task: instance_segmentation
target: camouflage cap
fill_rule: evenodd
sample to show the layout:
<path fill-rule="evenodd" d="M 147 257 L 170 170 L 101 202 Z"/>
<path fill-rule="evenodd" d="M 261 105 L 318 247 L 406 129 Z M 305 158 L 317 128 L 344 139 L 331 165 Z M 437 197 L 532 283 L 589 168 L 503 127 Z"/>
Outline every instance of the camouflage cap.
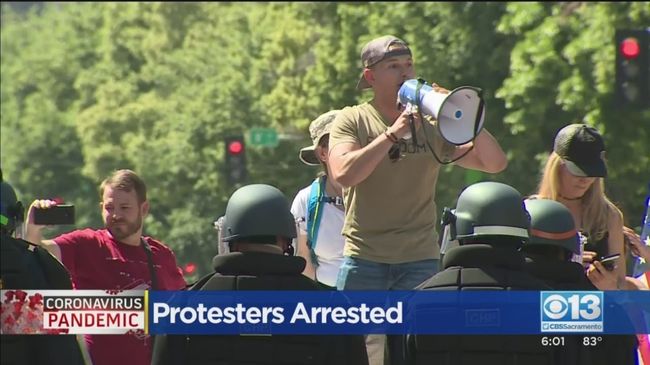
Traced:
<path fill-rule="evenodd" d="M 308 165 L 319 165 L 320 161 L 315 153 L 315 149 L 323 136 L 329 134 L 332 123 L 340 110 L 331 110 L 321 115 L 311 122 L 309 127 L 310 137 L 313 141 L 313 145 L 302 148 L 299 153 L 299 157 L 302 162 Z"/>
<path fill-rule="evenodd" d="M 365 69 L 371 67 L 387 58 L 402 55 L 411 55 L 411 51 L 406 42 L 392 35 L 386 35 L 369 41 L 363 48 L 361 54 L 362 67 Z M 361 90 L 371 87 L 362 73 L 357 84 L 357 89 Z"/>

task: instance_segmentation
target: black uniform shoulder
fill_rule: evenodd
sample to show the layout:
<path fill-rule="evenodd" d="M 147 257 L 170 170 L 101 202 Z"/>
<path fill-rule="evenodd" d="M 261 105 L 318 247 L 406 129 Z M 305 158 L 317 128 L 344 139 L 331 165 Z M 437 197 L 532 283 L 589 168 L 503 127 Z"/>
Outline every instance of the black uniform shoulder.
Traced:
<path fill-rule="evenodd" d="M 321 288 L 316 282 L 302 275 L 306 263 L 303 258 L 276 254 L 256 252 L 237 252 L 228 254 L 218 255 L 213 258 L 213 266 L 215 273 L 203 278 L 193 286 L 191 290 L 320 290 Z"/>
<path fill-rule="evenodd" d="M 597 290 L 593 284 L 589 281 L 584 272 L 583 266 L 577 263 L 549 259 L 541 257 L 531 257 L 526 257 L 525 267 L 526 271 L 533 276 L 543 281 L 553 289 L 560 290 Z"/>
<path fill-rule="evenodd" d="M 215 363 L 232 364 L 236 363 L 285 365 L 292 364 L 321 364 L 326 365 L 367 364 L 367 355 L 363 336 L 309 336 L 287 335 L 259 336 L 156 336 L 152 364 L 160 365 L 175 364 L 196 364 Z M 190 290 L 214 291 L 237 290 L 309 291 L 324 290 L 319 284 L 303 275 L 305 259 L 298 257 L 256 252 L 238 252 L 216 256 L 213 260 L 214 273 L 200 279 Z"/>
<path fill-rule="evenodd" d="M 444 288 L 449 289 L 466 287 L 471 288 L 480 288 L 488 290 L 495 289 L 512 289 L 529 290 L 546 289 L 550 288 L 543 281 L 532 276 L 524 270 L 525 258 L 521 253 L 510 249 L 483 244 L 471 244 L 450 249 L 443 259 L 443 270 L 420 285 L 417 289 L 431 290 L 437 288 Z"/>
<path fill-rule="evenodd" d="M 227 254 L 218 255 L 213 258 L 213 267 L 217 273 L 228 275 L 232 274 L 245 275 L 275 274 L 278 275 L 288 275 L 301 274 L 305 267 L 306 262 L 302 257 L 296 256 L 289 256 L 260 252 L 236 252 Z"/>
<path fill-rule="evenodd" d="M 72 284 L 67 271 L 57 259 L 44 249 L 24 240 L 15 238 L 7 235 L 2 235 L 0 249 L 2 289 L 22 289 L 26 290 L 43 289 L 72 289 Z M 46 364 L 57 365 L 81 365 L 85 363 L 75 336 L 51 335 L 2 335 L 2 364 L 15 364 L 38 365 Z"/>
<path fill-rule="evenodd" d="M 2 273 L 2 284 L 3 288 L 27 289 L 72 289 L 72 284 L 69 273 L 59 261 L 45 249 L 24 240 L 5 235 L 2 235 L 1 253 Z"/>

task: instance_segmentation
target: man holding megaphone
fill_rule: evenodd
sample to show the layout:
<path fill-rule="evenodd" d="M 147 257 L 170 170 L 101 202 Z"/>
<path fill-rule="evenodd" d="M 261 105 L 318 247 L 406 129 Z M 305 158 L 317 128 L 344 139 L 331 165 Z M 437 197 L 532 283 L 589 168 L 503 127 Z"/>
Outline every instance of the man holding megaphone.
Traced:
<path fill-rule="evenodd" d="M 396 99 L 403 85 L 416 77 L 411 50 L 404 41 L 393 36 L 384 36 L 368 42 L 362 50 L 361 57 L 364 68 L 357 89 L 373 88 L 374 96 L 371 101 L 343 109 L 338 115 L 331 130 L 329 156 L 334 177 L 345 189 L 346 218 L 343 233 L 346 237 L 345 254 L 348 258 L 341 269 L 337 286 L 341 289 L 411 289 L 437 271 L 438 250 L 435 230 L 436 208 L 434 201 L 435 186 L 441 164 L 466 154 L 454 163 L 463 167 L 493 173 L 501 172 L 507 165 L 506 157 L 498 143 L 484 127 L 471 142 L 459 145 L 453 139 L 464 136 L 450 132 L 445 139 L 437 125 L 437 121 L 429 122 L 427 116 L 408 108 L 396 107 Z M 455 101 L 451 111 L 444 110 L 436 116 L 441 119 L 446 113 L 454 114 L 465 107 L 461 101 Z M 426 94 L 419 112 L 438 109 Z M 473 131 L 477 109 L 468 107 L 464 111 L 472 116 L 469 120 Z M 386 268 L 381 274 L 367 276 L 364 266 L 376 269 Z M 388 277 L 389 265 L 404 271 L 397 277 Z M 450 92 L 433 84 L 430 95 Z M 431 145 L 432 149 L 444 161 L 436 161 L 427 145 Z M 420 90 L 424 96 L 426 85 Z"/>
<path fill-rule="evenodd" d="M 333 178 L 344 187 L 345 220 L 342 232 L 346 240 L 344 252 L 345 257 L 337 281 L 337 289 L 356 290 L 410 290 L 433 275 L 438 271 L 439 248 L 437 244 L 435 190 L 440 165 L 457 159 L 457 165 L 490 173 L 498 173 L 507 167 L 507 158 L 498 143 L 487 130 L 482 128 L 483 106 L 465 102 L 464 98 L 475 97 L 476 92 L 454 93 L 446 98 L 434 94 L 446 94 L 450 91 L 436 86 L 415 85 L 410 94 L 400 88 L 416 77 L 412 53 L 406 42 L 393 36 L 387 35 L 372 40 L 363 47 L 361 54 L 363 72 L 357 86 L 359 90 L 371 88 L 375 96 L 371 101 L 343 109 L 338 115 L 330 131 L 329 156 Z M 421 97 L 427 100 L 413 100 L 420 110 L 395 105 L 398 93 Z M 449 128 L 445 129 L 447 136 L 442 135 L 437 123 L 444 118 Z M 458 132 L 452 122 L 468 124 Z M 462 141 L 470 130 L 473 141 L 467 143 Z M 458 115 L 459 108 L 466 114 Z"/>

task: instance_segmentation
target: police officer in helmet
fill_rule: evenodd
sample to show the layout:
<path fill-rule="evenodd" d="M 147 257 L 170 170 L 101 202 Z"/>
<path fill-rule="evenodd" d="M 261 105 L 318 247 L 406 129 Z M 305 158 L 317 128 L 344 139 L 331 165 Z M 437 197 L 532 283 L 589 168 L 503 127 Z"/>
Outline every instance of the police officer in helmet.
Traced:
<path fill-rule="evenodd" d="M 296 235 L 296 222 L 289 208 L 289 203 L 283 193 L 273 186 L 262 184 L 252 184 L 240 188 L 234 192 L 228 202 L 225 215 L 216 222 L 219 233 L 219 254 L 212 259 L 214 273 L 199 280 L 190 290 L 321 290 L 320 285 L 301 274 L 307 262 L 301 257 L 292 255 L 290 242 Z M 221 335 L 217 336 L 160 336 L 156 339 L 152 364 L 279 364 L 367 364 L 367 357 L 363 336 L 241 336 Z"/>
<path fill-rule="evenodd" d="M 459 246 L 450 248 L 443 258 L 441 271 L 417 287 L 418 290 L 539 290 L 549 289 L 547 285 L 524 271 L 524 257 L 519 250 L 529 238 L 530 219 L 524 207 L 522 195 L 511 186 L 496 182 L 481 182 L 469 186 L 460 195 L 454 212 L 445 207 L 442 217 L 442 226 L 449 225 L 451 239 L 459 241 Z M 539 336 L 508 336 L 504 335 L 476 336 L 451 336 L 409 335 L 405 337 L 407 364 L 452 364 L 456 365 L 471 364 L 493 365 L 502 364 L 555 364 L 552 351 L 541 346 Z"/>
<path fill-rule="evenodd" d="M 296 235 L 296 223 L 294 217 L 287 209 L 287 201 L 284 195 L 278 190 L 270 185 L 254 184 L 239 188 L 232 196 L 227 204 L 226 213 L 216 224 L 219 235 L 219 254 L 226 254 L 240 252 L 255 252 L 275 254 L 282 254 L 286 253 L 293 257 L 291 241 Z M 233 257 L 238 257 L 231 254 L 223 257 L 215 256 L 219 261 Z M 270 260 L 287 260 L 281 256 L 272 256 Z M 293 262 L 299 263 L 300 260 L 289 259 Z"/>
<path fill-rule="evenodd" d="M 531 219 L 531 236 L 522 249 L 526 257 L 526 270 L 532 275 L 544 281 L 555 290 L 597 290 L 589 281 L 585 275 L 583 270 L 579 238 L 571 212 L 563 204 L 553 200 L 545 199 L 529 199 L 524 202 Z"/>
<path fill-rule="evenodd" d="M 3 180 L 0 170 L 0 249 L 1 269 L 0 288 L 4 290 L 17 289 L 27 290 L 42 289 L 72 289 L 72 284 L 68 273 L 61 263 L 47 251 L 29 242 L 14 237 L 15 232 L 23 222 L 24 216 L 24 209 L 12 186 Z M 0 339 L 2 344 L 1 359 L 0 363 L 4 365 L 46 365 L 68 365 L 85 364 L 82 348 L 75 335 L 18 335 L 10 333 L 23 333 L 21 329 L 15 328 L 11 323 L 4 321 L 2 325 L 2 335 Z M 40 328 L 30 328 L 34 331 L 43 330 Z"/>
<path fill-rule="evenodd" d="M 532 275 L 542 280 L 555 290 L 598 290 L 586 276 L 582 263 L 581 244 L 572 214 L 562 203 L 548 199 L 529 199 L 524 202 L 531 219 L 531 236 L 522 249 L 526 257 L 525 269 Z M 596 346 L 583 346 L 583 336 L 566 336 L 565 346 L 557 349 L 556 360 L 557 365 L 590 365 L 627 364 L 631 365 L 636 363 L 636 349 L 637 345 L 635 336 L 627 335 L 604 335 Z M 611 305 L 610 312 L 624 310 L 619 307 Z M 626 314 L 622 313 L 617 318 L 627 318 Z M 600 270 L 606 270 L 605 266 L 599 265 Z"/>

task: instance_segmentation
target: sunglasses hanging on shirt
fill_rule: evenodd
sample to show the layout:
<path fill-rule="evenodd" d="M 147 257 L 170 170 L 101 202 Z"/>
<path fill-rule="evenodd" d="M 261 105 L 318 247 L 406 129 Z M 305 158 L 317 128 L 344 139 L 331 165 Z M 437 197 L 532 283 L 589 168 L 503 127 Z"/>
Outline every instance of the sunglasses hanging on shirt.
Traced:
<path fill-rule="evenodd" d="M 343 204 L 343 200 L 340 196 L 332 197 L 324 196 L 321 201 L 325 203 L 328 203 L 333 204 L 337 206 L 342 206 Z"/>

